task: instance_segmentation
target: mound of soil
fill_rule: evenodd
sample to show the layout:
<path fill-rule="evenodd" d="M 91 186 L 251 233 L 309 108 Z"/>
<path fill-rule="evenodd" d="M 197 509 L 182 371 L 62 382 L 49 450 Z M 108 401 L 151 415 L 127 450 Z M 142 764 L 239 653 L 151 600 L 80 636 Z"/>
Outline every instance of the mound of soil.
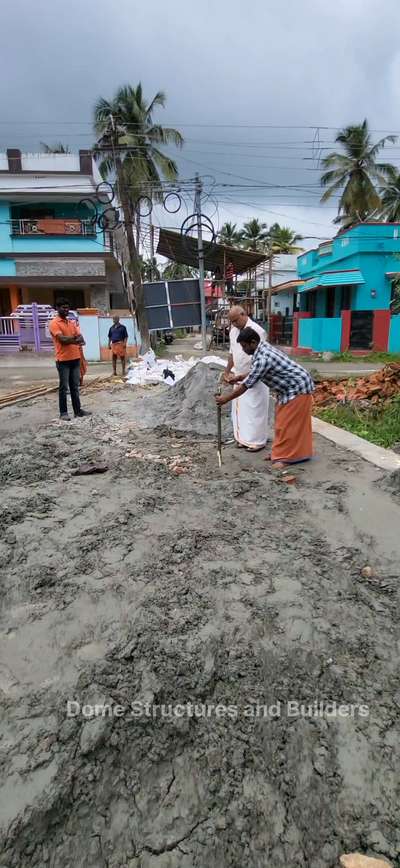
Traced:
<path fill-rule="evenodd" d="M 206 364 L 199 361 L 178 384 L 152 397 L 147 394 L 146 399 L 143 403 L 143 412 L 139 421 L 143 427 L 152 427 L 164 425 L 173 430 L 192 432 L 203 435 L 213 436 L 217 434 L 217 410 L 214 398 L 218 388 L 223 368 L 216 364 Z M 229 436 L 232 431 L 229 405 L 222 407 L 222 431 L 224 436 Z"/>

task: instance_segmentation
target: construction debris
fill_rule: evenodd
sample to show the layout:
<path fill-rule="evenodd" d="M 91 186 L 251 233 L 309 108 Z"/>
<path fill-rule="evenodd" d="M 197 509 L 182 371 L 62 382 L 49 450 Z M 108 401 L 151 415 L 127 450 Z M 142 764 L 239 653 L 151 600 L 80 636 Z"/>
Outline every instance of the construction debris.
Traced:
<path fill-rule="evenodd" d="M 355 379 L 349 378 L 338 380 L 325 380 L 316 384 L 314 396 L 315 406 L 324 408 L 333 407 L 339 403 L 344 405 L 357 402 L 361 405 L 365 402 L 372 406 L 386 403 L 400 393 L 400 364 L 393 363 L 372 374 Z"/>
<path fill-rule="evenodd" d="M 193 467 L 193 463 L 191 457 L 178 456 L 174 456 L 174 458 L 164 457 L 157 454 L 145 453 L 139 450 L 131 450 L 125 454 L 125 457 L 130 458 L 135 458 L 143 461 L 162 464 L 172 473 L 175 475 L 181 475 L 189 472 Z"/>
<path fill-rule="evenodd" d="M 363 578 L 369 578 L 373 577 L 374 573 L 373 569 L 371 566 L 367 565 L 361 569 L 360 573 Z"/>
<path fill-rule="evenodd" d="M 88 475 L 97 474 L 102 474 L 108 471 L 108 465 L 104 464 L 91 464 L 83 464 L 73 471 L 72 474 L 74 476 Z"/>

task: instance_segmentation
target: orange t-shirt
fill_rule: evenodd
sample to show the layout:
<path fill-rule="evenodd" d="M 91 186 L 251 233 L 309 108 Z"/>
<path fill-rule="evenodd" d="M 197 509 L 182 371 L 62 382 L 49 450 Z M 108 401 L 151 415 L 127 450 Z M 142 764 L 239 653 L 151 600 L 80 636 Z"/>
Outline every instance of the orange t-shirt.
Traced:
<path fill-rule="evenodd" d="M 56 316 L 50 321 L 49 330 L 52 337 L 55 349 L 55 355 L 56 361 L 72 361 L 80 358 L 81 353 L 79 345 L 71 344 L 62 344 L 58 338 L 59 334 L 68 337 L 72 337 L 80 335 L 80 330 L 78 325 L 72 320 L 64 319 L 60 316 Z"/>

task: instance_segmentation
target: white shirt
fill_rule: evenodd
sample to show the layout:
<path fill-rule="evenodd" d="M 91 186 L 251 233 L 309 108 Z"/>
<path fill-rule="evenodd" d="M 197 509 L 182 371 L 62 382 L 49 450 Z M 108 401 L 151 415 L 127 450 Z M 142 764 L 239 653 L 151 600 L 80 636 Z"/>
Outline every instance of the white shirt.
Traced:
<path fill-rule="evenodd" d="M 234 368 L 234 372 L 237 374 L 249 374 L 251 369 L 252 361 L 252 356 L 247 355 L 244 351 L 241 345 L 236 341 L 240 331 L 236 326 L 232 325 L 230 329 L 230 352 L 233 358 Z M 250 327 L 260 335 L 260 341 L 266 341 L 266 333 L 262 327 L 248 317 L 244 328 Z"/>

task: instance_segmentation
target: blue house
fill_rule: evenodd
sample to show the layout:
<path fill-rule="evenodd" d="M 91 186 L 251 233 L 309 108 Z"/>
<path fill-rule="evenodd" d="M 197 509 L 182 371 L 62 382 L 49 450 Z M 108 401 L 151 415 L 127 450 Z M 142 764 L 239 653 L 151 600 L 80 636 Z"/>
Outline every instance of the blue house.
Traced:
<path fill-rule="evenodd" d="M 300 301 L 299 311 L 294 315 L 293 346 L 300 350 L 316 352 L 325 351 L 366 351 L 370 350 L 400 352 L 400 315 L 394 315 L 392 311 L 395 294 L 395 281 L 400 278 L 400 224 L 371 222 L 355 225 L 341 232 L 331 241 L 320 244 L 318 248 L 310 250 L 298 257 L 298 275 L 302 282 L 298 289 Z"/>
<path fill-rule="evenodd" d="M 94 307 L 101 310 L 126 307 L 120 265 L 113 252 L 112 238 L 90 219 L 93 213 L 91 202 L 102 179 L 89 151 L 81 151 L 77 154 L 22 154 L 18 149 L 10 149 L 4 154 L 0 154 L 0 317 L 6 317 L 21 304 L 39 303 L 53 306 L 57 296 L 66 296 L 73 309 Z"/>

